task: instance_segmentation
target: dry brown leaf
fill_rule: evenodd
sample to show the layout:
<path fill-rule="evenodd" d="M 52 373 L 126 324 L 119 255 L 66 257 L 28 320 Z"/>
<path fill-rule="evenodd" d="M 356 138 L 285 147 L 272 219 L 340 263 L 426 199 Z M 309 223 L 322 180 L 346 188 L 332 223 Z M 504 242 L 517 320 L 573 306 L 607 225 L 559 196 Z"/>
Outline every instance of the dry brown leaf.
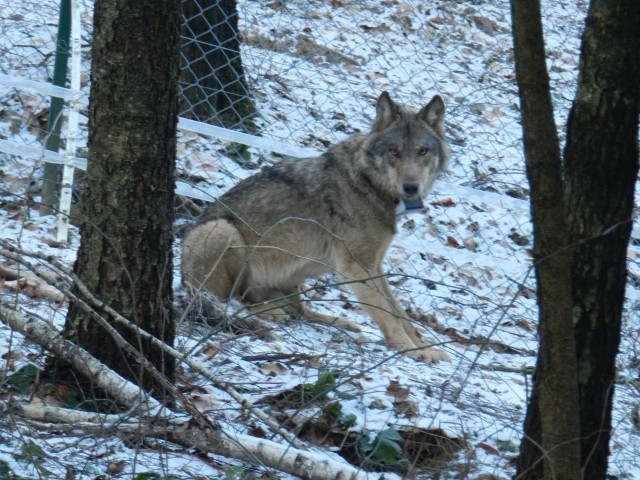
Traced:
<path fill-rule="evenodd" d="M 447 241 L 446 239 L 447 246 L 455 248 L 460 248 L 460 244 L 459 243 L 455 238 L 451 236 L 447 236 Z"/>
<path fill-rule="evenodd" d="M 210 359 L 219 353 L 221 349 L 219 342 L 209 342 L 201 348 L 197 353 L 197 355 L 203 355 L 207 360 Z"/>
<path fill-rule="evenodd" d="M 389 385 L 386 390 L 387 394 L 393 397 L 393 402 L 396 403 L 403 402 L 407 400 L 409 396 L 410 392 L 410 387 L 406 387 L 401 385 L 397 380 L 391 380 Z"/>
<path fill-rule="evenodd" d="M 42 236 L 41 238 L 40 236 L 40 240 L 47 245 L 52 248 L 60 248 L 64 246 L 64 243 L 58 241 L 52 238 L 44 236 Z"/>
<path fill-rule="evenodd" d="M 482 442 L 478 444 L 477 443 L 477 448 L 479 448 L 490 454 L 495 455 L 499 455 L 499 451 L 494 447 L 486 443 Z"/>
<path fill-rule="evenodd" d="M 280 362 L 273 362 L 271 363 L 265 363 L 259 366 L 260 370 L 263 374 L 267 376 L 272 377 L 279 375 L 283 375 L 289 372 L 289 369 L 285 365 Z"/>
<path fill-rule="evenodd" d="M 450 207 L 455 206 L 456 204 L 454 200 L 450 198 L 445 198 L 447 199 L 437 200 L 429 203 L 433 206 L 439 206 L 447 208 Z"/>

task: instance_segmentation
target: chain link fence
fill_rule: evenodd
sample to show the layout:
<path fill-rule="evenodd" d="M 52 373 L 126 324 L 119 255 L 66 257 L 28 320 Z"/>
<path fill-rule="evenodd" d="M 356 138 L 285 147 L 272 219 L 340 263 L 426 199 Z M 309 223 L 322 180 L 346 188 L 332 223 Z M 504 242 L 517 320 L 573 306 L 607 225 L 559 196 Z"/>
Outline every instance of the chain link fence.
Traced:
<path fill-rule="evenodd" d="M 178 156 L 179 226 L 191 221 L 203 208 L 202 200 L 214 197 L 263 166 L 284 156 L 312 156 L 351 135 L 371 129 L 377 95 L 387 90 L 396 101 L 418 109 L 436 93 L 443 96 L 447 107 L 447 138 L 451 146 L 450 164 L 428 198 L 426 211 L 401 218 L 398 239 L 390 249 L 387 267 L 394 275 L 391 282 L 407 308 L 417 316 L 428 316 L 438 332 L 460 345 L 483 344 L 476 354 L 461 346 L 469 360 L 461 363 L 469 373 L 454 373 L 455 386 L 443 387 L 442 395 L 454 398 L 462 409 L 477 409 L 487 425 L 474 439 L 481 442 L 509 429 L 518 430 L 522 420 L 521 404 L 495 394 L 495 405 L 479 397 L 472 385 L 508 393 L 509 383 L 473 369 L 482 353 L 482 364 L 534 364 L 537 309 L 530 266 L 531 230 L 511 44 L 509 12 L 501 1 L 331 0 L 218 0 L 183 0 L 184 22 L 180 84 L 181 104 Z M 59 16 L 58 2 L 1 2 L 0 33 L 0 73 L 13 78 L 0 84 L 0 214 L 19 220 L 21 227 L 11 234 L 23 238 L 42 234 L 25 229 L 37 207 L 42 183 L 44 148 L 52 121 L 61 123 L 61 153 L 65 147 L 66 107 L 57 119 L 49 119 L 50 96 L 23 85 L 17 80 L 52 81 Z M 587 2 L 544 2 L 545 30 L 556 115 L 562 133 L 575 85 L 580 33 Z M 86 159 L 87 115 L 92 3 L 82 0 L 83 65 L 79 157 Z M 639 218 L 629 253 L 628 311 L 631 319 L 640 311 Z M 625 324 L 628 353 L 640 338 L 637 321 Z M 623 390 L 619 397 L 630 409 L 638 399 L 632 390 Z M 218 371 L 233 380 L 237 375 L 234 365 L 221 364 Z M 623 472 L 626 452 L 621 446 L 612 458 Z M 623 409 L 616 414 L 621 431 L 628 431 Z M 330 293 L 315 298 L 318 308 L 332 310 L 321 301 L 333 297 Z M 354 299 L 337 290 L 343 309 Z M 327 278 L 316 285 L 328 289 L 335 279 Z M 57 245 L 45 244 L 41 249 L 55 253 Z M 289 331 L 292 345 L 302 341 Z M 509 381 L 522 381 L 522 375 L 516 373 Z"/>

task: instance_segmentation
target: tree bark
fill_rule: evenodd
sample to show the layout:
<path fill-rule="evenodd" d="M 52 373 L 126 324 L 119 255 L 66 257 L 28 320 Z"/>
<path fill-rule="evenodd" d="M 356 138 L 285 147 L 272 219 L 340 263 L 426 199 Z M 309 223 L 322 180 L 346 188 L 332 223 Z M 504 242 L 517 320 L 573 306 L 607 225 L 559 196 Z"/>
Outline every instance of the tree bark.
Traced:
<path fill-rule="evenodd" d="M 98 298 L 154 336 L 171 345 L 174 337 L 172 318 L 172 280 L 173 204 L 179 59 L 179 0 L 156 2 L 152 0 L 97 0 L 95 4 L 90 103 L 89 156 L 86 191 L 83 200 L 85 214 L 81 226 L 82 240 L 74 270 L 82 281 Z M 121 350 L 90 316 L 77 305 L 72 303 L 66 320 L 65 335 L 123 376 L 133 381 L 158 397 L 162 396 L 161 387 Z M 174 360 L 149 342 L 114 323 L 122 336 L 148 359 L 170 380 L 174 376 Z M 99 312 L 109 319 L 107 312 Z"/>
<path fill-rule="evenodd" d="M 585 479 L 604 479 L 607 471 L 608 446 L 611 434 L 611 414 L 615 375 L 615 359 L 619 345 L 626 279 L 626 256 L 633 220 L 634 189 L 638 172 L 638 121 L 640 97 L 640 2 L 636 0 L 592 0 L 582 43 L 577 95 L 569 117 L 565 153 L 565 199 L 568 207 L 569 239 L 572 249 L 573 318 L 576 328 L 583 468 Z"/>
<path fill-rule="evenodd" d="M 534 381 L 532 400 L 525 422 L 525 436 L 518 461 L 519 478 L 538 479 L 542 478 L 581 479 L 580 470 L 579 428 L 577 411 L 578 399 L 574 338 L 571 311 L 570 259 L 567 249 L 567 228 L 563 201 L 562 164 L 546 68 L 539 0 L 511 0 L 515 59 L 521 106 L 525 157 L 531 193 L 531 208 L 535 240 L 534 253 L 539 312 L 539 352 Z"/>
<path fill-rule="evenodd" d="M 250 131 L 254 130 L 253 118 L 256 112 L 246 82 L 240 51 L 240 38 L 238 27 L 237 0 L 182 0 L 184 21 L 182 47 L 181 90 L 181 115 L 194 120 Z"/>

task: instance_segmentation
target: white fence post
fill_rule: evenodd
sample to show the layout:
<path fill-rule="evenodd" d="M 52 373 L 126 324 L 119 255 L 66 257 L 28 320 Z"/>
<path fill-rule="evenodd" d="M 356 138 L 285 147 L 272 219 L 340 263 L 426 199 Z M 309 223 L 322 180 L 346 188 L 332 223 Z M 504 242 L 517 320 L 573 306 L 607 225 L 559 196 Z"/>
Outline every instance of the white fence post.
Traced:
<path fill-rule="evenodd" d="M 57 226 L 57 240 L 63 242 L 68 240 L 68 225 L 71 206 L 76 154 L 79 118 L 79 101 L 82 94 L 80 90 L 81 86 L 81 12 L 78 0 L 71 0 L 71 67 L 70 72 L 71 80 L 70 84 L 72 96 L 69 102 L 70 109 L 68 119 L 68 124 L 66 150 L 66 159 L 64 165 Z"/>

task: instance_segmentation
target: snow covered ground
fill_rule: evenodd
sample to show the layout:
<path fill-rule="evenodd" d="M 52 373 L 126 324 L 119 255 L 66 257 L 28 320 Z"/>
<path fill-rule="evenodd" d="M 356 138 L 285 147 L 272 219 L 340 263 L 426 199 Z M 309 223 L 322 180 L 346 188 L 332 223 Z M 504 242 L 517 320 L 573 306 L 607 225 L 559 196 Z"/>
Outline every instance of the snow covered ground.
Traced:
<path fill-rule="evenodd" d="M 319 151 L 354 132 L 367 130 L 373 118 L 375 97 L 384 89 L 408 106 L 421 107 L 437 92 L 447 103 L 447 129 L 452 152 L 449 167 L 427 199 L 427 209 L 401 217 L 399 233 L 385 263 L 395 292 L 409 312 L 431 323 L 425 330 L 452 356 L 453 363 L 428 366 L 395 354 L 382 343 L 380 334 L 349 293 L 330 276 L 311 282 L 313 308 L 359 321 L 364 333 L 355 335 L 325 326 L 295 322 L 272 326 L 279 340 L 264 340 L 184 323 L 176 345 L 207 364 L 212 372 L 275 415 L 294 412 L 300 405 L 288 405 L 279 394 L 302 384 L 317 385 L 326 371 L 338 385 L 323 402 L 339 402 L 350 431 L 373 435 L 390 427 L 402 432 L 412 427 L 441 430 L 465 443 L 446 462 L 423 467 L 422 476 L 440 471 L 441 478 L 509 478 L 520 438 L 536 348 L 536 306 L 529 252 L 532 242 L 512 58 L 508 3 L 497 0 L 425 2 L 395 0 L 258 2 L 243 0 L 240 4 L 243 62 L 259 108 L 261 135 L 274 141 Z M 61 479 L 71 464 L 80 478 L 94 478 L 122 460 L 123 472 L 110 474 L 115 479 L 151 471 L 176 478 L 241 477 L 235 462 L 160 443 L 136 445 L 106 433 L 93 436 L 79 429 L 61 436 L 6 415 L 0 422 L 0 478 L 5 464 L 17 475 Z M 71 266 L 80 240 L 74 228 L 67 246 L 55 242 L 54 219 L 39 217 L 30 199 L 37 200 L 36 179 L 43 164 L 25 156 L 0 154 L 0 237 L 24 249 L 54 256 Z M 636 240 L 629 250 L 630 281 L 616 396 L 610 473 L 621 478 L 640 478 L 640 437 L 633 419 L 639 408 L 638 345 L 640 334 L 640 244 L 636 217 Z M 58 7 L 55 2 L 4 3 L 0 23 L 0 73 L 41 81 L 50 80 Z M 543 2 L 550 73 L 560 135 L 573 94 L 585 2 Z M 215 195 L 253 172 L 227 155 L 228 145 L 187 132 L 179 133 L 180 178 Z M 49 98 L 0 83 L 0 137 L 16 144 L 42 147 L 41 117 Z M 263 424 L 242 414 L 231 398 L 184 368 L 180 382 L 197 407 L 234 431 L 254 434 L 268 430 Z M 7 378 L 29 362 L 41 366 L 45 357 L 39 348 L 0 325 L 1 378 Z M 11 291 L 0 284 L 1 298 L 62 326 L 67 307 Z M 323 414 L 317 402 L 297 413 L 319 431 Z M 253 165 L 273 160 L 268 152 L 251 149 Z M 335 451 L 329 430 L 320 432 L 326 440 L 316 442 Z M 12 395 L 2 385 L 0 401 Z M 89 12 L 82 17 L 88 29 Z"/>

